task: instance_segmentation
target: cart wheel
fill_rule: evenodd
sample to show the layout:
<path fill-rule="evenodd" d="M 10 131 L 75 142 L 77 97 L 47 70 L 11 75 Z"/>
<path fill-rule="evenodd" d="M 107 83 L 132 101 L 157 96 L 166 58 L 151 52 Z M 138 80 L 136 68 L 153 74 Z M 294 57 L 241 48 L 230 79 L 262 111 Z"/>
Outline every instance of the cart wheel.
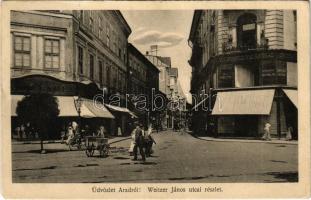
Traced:
<path fill-rule="evenodd" d="M 87 149 L 85 151 L 87 156 L 89 157 L 93 156 L 95 149 L 94 151 L 93 145 L 89 147 L 87 147 Z"/>
<path fill-rule="evenodd" d="M 100 157 L 107 157 L 109 153 L 109 146 L 107 145 L 103 145 L 103 146 L 100 151 Z"/>

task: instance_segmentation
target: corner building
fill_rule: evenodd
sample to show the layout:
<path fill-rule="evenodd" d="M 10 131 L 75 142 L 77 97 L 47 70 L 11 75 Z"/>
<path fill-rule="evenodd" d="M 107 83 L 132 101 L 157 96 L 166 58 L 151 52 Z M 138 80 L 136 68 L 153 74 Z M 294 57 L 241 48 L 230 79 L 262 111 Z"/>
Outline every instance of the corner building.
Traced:
<path fill-rule="evenodd" d="M 72 120 L 77 120 L 78 115 L 75 105 L 75 98 L 80 97 L 86 100 L 91 100 L 96 95 L 105 93 L 107 99 L 114 94 L 119 94 L 121 101 L 119 107 L 125 106 L 125 96 L 127 88 L 126 74 L 127 72 L 127 40 L 131 30 L 120 11 L 114 10 L 104 11 L 76 10 L 66 11 L 11 11 L 11 71 L 12 119 L 18 125 L 15 112 L 17 104 L 24 96 L 36 93 L 48 93 L 57 97 L 60 111 L 59 122 L 54 126 L 55 130 L 51 130 L 50 138 L 58 138 L 60 127 Z M 96 111 L 86 105 L 92 105 L 87 102 L 81 112 L 81 116 L 86 124 L 94 127 L 100 124 L 104 123 L 110 134 L 115 135 L 119 126 L 121 129 L 121 134 L 125 132 L 126 121 L 130 114 L 127 109 L 117 108 L 114 110 L 110 108 L 102 111 Z M 116 110 L 122 113 L 122 117 L 115 117 L 110 114 Z"/>
<path fill-rule="evenodd" d="M 272 137 L 284 138 L 289 127 L 293 128 L 293 138 L 298 139 L 297 116 L 297 40 L 296 25 L 297 19 L 295 10 L 195 10 L 189 37 L 189 43 L 192 49 L 192 54 L 189 62 L 192 68 L 191 92 L 193 96 L 193 114 L 192 127 L 198 134 L 227 137 L 262 137 L 264 125 L 268 121 L 271 125 L 270 130 Z"/>

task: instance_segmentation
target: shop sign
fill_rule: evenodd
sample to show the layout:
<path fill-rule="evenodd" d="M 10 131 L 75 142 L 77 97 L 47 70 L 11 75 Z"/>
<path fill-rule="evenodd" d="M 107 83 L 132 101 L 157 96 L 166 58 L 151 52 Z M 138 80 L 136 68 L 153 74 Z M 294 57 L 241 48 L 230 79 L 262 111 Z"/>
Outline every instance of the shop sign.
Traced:
<path fill-rule="evenodd" d="M 66 83 L 66 82 L 55 80 L 47 77 L 39 76 L 35 76 L 33 77 L 28 77 L 13 79 L 11 80 L 12 94 L 25 94 L 23 95 L 29 94 L 44 93 L 48 93 L 54 95 L 75 95 L 76 89 L 76 84 L 75 84 L 71 82 Z"/>
<path fill-rule="evenodd" d="M 247 24 L 243 25 L 243 31 L 255 30 L 255 23 L 251 24 Z"/>

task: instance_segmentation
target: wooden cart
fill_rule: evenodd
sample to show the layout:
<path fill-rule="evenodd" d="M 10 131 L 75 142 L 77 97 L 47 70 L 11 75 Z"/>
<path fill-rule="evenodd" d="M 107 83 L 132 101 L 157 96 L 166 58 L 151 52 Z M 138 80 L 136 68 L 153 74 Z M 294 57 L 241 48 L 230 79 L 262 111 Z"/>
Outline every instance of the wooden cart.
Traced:
<path fill-rule="evenodd" d="M 106 138 L 95 136 L 88 136 L 84 138 L 86 139 L 85 140 L 86 150 L 85 149 L 86 154 L 88 157 L 92 157 L 94 154 L 95 150 L 99 151 L 100 158 L 101 157 L 107 157 L 109 153 L 109 149 L 108 138 Z"/>

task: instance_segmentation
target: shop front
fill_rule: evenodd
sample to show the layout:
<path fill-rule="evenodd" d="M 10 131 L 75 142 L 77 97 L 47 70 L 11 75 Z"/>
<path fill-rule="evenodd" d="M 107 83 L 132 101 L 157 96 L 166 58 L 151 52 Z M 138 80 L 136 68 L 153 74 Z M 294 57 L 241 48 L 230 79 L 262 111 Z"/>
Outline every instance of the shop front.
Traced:
<path fill-rule="evenodd" d="M 99 91 L 94 90 L 94 84 L 85 84 L 76 82 L 72 82 L 60 80 L 53 77 L 42 75 L 31 75 L 23 77 L 11 79 L 11 116 L 12 124 L 11 128 L 12 132 L 12 138 L 27 140 L 28 139 L 38 139 L 38 133 L 33 133 L 29 135 L 26 130 L 21 132 L 21 127 L 32 126 L 24 120 L 22 121 L 16 112 L 17 105 L 26 96 L 37 94 L 49 94 L 56 97 L 59 113 L 57 118 L 55 121 L 48 123 L 52 125 L 48 129 L 48 139 L 60 139 L 62 132 L 66 132 L 67 127 L 74 121 L 78 123 L 83 130 L 87 126 L 91 132 L 95 134 L 97 129 L 100 125 L 104 125 L 109 134 L 109 127 L 113 122 L 115 118 L 103 104 L 99 105 L 94 103 L 90 98 L 84 98 L 87 97 L 92 97 L 92 93 L 95 93 Z M 30 109 L 29 112 L 33 112 Z"/>
<path fill-rule="evenodd" d="M 298 138 L 297 123 L 297 89 L 267 88 L 258 88 L 256 89 L 231 90 L 227 91 L 218 91 L 216 101 L 213 108 L 212 115 L 217 120 L 217 135 L 221 137 L 235 137 L 260 138 L 264 133 L 264 127 L 267 122 L 271 125 L 270 131 L 272 138 L 285 138 L 290 126 L 293 140 Z"/>

